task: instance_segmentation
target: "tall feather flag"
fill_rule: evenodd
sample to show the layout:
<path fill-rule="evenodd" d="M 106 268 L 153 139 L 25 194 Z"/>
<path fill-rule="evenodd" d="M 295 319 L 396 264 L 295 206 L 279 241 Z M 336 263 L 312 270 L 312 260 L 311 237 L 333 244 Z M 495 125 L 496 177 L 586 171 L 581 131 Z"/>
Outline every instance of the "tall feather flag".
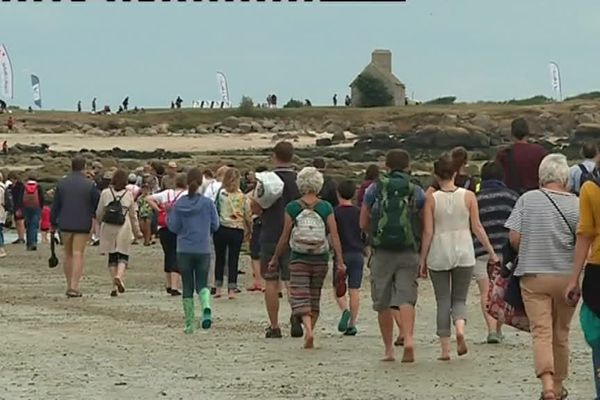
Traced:
<path fill-rule="evenodd" d="M 225 76 L 222 72 L 217 72 L 217 81 L 219 89 L 221 96 L 221 100 L 226 104 L 230 103 L 229 102 L 229 94 L 227 82 Z"/>
<path fill-rule="evenodd" d="M 0 44 L 0 97 L 7 99 L 13 99 L 14 95 L 13 76 L 12 64 L 11 64 L 7 49 L 3 44 Z"/>
<path fill-rule="evenodd" d="M 557 96 L 558 100 L 562 102 L 562 85 L 561 81 L 560 70 L 558 64 L 554 62 L 550 62 L 549 64 L 551 83 L 553 90 Z"/>
<path fill-rule="evenodd" d="M 38 76 L 34 74 L 31 74 L 31 79 L 33 95 L 34 104 L 39 108 L 41 109 L 42 107 L 41 89 L 40 85 L 40 81 Z"/>

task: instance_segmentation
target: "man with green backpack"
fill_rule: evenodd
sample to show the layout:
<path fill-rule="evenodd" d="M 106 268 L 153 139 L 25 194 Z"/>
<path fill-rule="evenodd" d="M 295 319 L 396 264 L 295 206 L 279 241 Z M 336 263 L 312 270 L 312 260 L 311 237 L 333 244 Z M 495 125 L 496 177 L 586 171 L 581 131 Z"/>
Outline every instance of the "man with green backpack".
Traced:
<path fill-rule="evenodd" d="M 386 157 L 387 173 L 380 176 L 366 191 L 360 217 L 361 228 L 368 236 L 373 250 L 369 264 L 371 271 L 371 290 L 374 310 L 378 312 L 378 320 L 385 348 L 385 355 L 383 361 L 395 361 L 393 340 L 394 310 L 399 310 L 402 326 L 402 335 L 404 339 L 404 353 L 402 362 L 414 362 L 413 336 L 415 313 L 414 309 L 417 299 L 418 253 L 420 242 L 420 211 L 424 204 L 425 198 L 423 188 L 412 182 L 409 174 L 410 160 L 408 153 L 402 150 L 391 150 Z"/>

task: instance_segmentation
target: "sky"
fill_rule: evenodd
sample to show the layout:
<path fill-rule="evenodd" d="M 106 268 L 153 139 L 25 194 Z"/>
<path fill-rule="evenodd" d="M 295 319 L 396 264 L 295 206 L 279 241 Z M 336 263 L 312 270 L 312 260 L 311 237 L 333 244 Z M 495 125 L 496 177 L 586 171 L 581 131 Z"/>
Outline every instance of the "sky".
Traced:
<path fill-rule="evenodd" d="M 372 50 L 379 48 L 392 50 L 393 72 L 407 85 L 407 95 L 421 101 L 448 95 L 458 96 L 459 101 L 502 100 L 540 95 L 553 96 L 548 63 L 554 61 L 560 64 L 564 96 L 600 89 L 600 0 L 408 0 L 404 3 L 371 2 L 326 4 L 314 3 L 175 3 L 140 4 L 89 0 L 84 4 L 46 2 L 0 2 L 0 41 L 8 48 L 15 75 L 15 98 L 11 103 L 26 106 L 33 104 L 29 73 L 34 72 L 40 76 L 44 109 L 74 109 L 79 99 L 88 110 L 95 95 L 99 105 L 109 104 L 115 108 L 126 96 L 130 96 L 130 106 L 167 107 L 179 94 L 187 106 L 194 100 L 216 100 L 220 98 L 215 75 L 220 70 L 227 76 L 231 100 L 237 105 L 244 94 L 264 103 L 268 93 L 276 93 L 281 103 L 293 98 L 311 100 L 314 105 L 329 105 L 334 92 L 342 99 L 349 91 L 348 85 L 369 62 Z"/>

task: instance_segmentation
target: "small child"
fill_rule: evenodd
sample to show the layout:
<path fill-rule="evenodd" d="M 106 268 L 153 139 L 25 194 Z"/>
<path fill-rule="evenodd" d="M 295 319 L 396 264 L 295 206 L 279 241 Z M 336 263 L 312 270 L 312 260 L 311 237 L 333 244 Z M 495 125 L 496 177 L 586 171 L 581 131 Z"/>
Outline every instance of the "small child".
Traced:
<path fill-rule="evenodd" d="M 40 221 L 40 229 L 42 233 L 42 244 L 50 244 L 51 216 L 51 209 L 49 205 L 45 205 L 42 210 Z"/>
<path fill-rule="evenodd" d="M 337 193 L 339 204 L 335 209 L 335 217 L 339 233 L 344 261 L 346 268 L 347 281 L 350 304 L 349 309 L 346 297 L 337 298 L 337 303 L 342 311 L 342 315 L 338 325 L 338 330 L 348 336 L 353 336 L 357 335 L 356 322 L 358 315 L 360 296 L 360 290 L 363 276 L 364 258 L 364 243 L 359 223 L 360 215 L 360 209 L 351 203 L 356 191 L 356 185 L 351 181 L 343 181 L 338 185 Z M 335 288 L 335 273 L 334 275 L 334 286 Z"/>
<path fill-rule="evenodd" d="M 149 246 L 152 244 L 151 240 L 152 236 L 151 223 L 153 212 L 152 208 L 146 199 L 146 198 L 150 193 L 150 186 L 147 184 L 143 184 L 142 188 L 137 201 L 138 210 L 138 214 L 140 229 L 143 234 L 144 240 L 144 246 Z"/>

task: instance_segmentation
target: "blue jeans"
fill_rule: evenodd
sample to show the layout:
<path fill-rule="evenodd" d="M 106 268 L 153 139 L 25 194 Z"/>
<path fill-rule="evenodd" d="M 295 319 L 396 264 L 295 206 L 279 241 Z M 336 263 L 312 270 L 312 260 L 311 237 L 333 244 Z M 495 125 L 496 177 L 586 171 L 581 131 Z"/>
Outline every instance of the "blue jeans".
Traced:
<path fill-rule="evenodd" d="M 0 248 L 4 247 L 5 243 L 4 240 L 4 224 L 0 224 Z"/>
<path fill-rule="evenodd" d="M 37 246 L 38 236 L 41 214 L 41 209 L 33 208 L 24 208 L 23 213 L 26 229 L 26 244 L 27 248 Z"/>
<path fill-rule="evenodd" d="M 182 280 L 182 298 L 193 298 L 194 291 L 198 294 L 200 294 L 201 290 L 208 287 L 208 275 L 210 263 L 210 254 L 177 253 L 177 264 Z"/>
<path fill-rule="evenodd" d="M 598 343 L 592 348 L 593 352 L 593 360 L 594 376 L 596 391 L 596 400 L 600 400 L 600 343 Z"/>

